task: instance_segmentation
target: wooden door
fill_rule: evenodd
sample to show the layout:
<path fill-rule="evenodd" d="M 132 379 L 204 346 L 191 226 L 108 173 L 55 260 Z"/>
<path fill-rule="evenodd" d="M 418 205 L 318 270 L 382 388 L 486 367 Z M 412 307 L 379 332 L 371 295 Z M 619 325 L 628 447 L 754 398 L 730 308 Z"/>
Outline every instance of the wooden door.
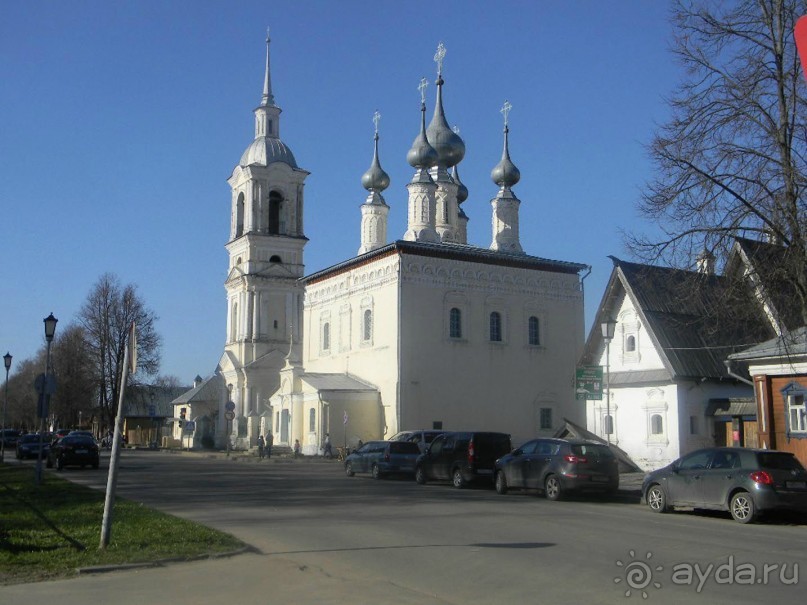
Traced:
<path fill-rule="evenodd" d="M 743 421 L 744 439 L 743 446 L 749 448 L 758 448 L 758 426 L 757 421 Z"/>

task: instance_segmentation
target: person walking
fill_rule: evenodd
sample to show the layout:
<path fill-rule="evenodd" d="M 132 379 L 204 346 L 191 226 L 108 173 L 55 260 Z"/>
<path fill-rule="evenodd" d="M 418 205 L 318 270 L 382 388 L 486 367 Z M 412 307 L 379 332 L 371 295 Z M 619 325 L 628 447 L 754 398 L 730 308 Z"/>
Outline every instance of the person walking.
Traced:
<path fill-rule="evenodd" d="M 333 458 L 332 447 L 328 432 L 326 433 L 323 450 L 323 455 L 329 459 Z"/>
<path fill-rule="evenodd" d="M 293 445 L 294 458 L 298 458 L 300 454 L 301 447 L 300 443 L 298 439 L 295 439 L 294 446 Z"/>
<path fill-rule="evenodd" d="M 258 455 L 261 460 L 264 458 L 265 452 L 265 441 L 263 436 L 259 435 L 257 439 Z"/>
<path fill-rule="evenodd" d="M 274 439 L 271 430 L 267 434 L 265 441 L 265 455 L 267 459 L 271 457 L 273 442 Z"/>

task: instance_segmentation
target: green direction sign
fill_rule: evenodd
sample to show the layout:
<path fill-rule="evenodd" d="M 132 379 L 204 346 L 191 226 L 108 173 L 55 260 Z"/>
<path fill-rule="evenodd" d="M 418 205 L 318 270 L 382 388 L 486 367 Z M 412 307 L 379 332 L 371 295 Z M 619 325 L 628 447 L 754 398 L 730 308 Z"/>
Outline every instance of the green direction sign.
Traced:
<path fill-rule="evenodd" d="M 602 386 L 603 382 L 603 370 L 602 366 L 583 366 L 576 369 L 576 399 L 581 400 L 602 400 L 603 390 Z"/>

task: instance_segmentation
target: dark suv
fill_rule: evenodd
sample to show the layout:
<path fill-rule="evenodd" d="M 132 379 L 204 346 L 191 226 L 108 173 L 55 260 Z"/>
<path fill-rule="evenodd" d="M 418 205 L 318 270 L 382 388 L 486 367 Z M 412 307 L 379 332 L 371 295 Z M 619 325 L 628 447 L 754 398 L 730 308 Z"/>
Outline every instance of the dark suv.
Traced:
<path fill-rule="evenodd" d="M 415 470 L 415 478 L 418 483 L 423 484 L 430 480 L 450 480 L 455 487 L 462 488 L 469 482 L 480 479 L 486 480 L 492 483 L 495 461 L 511 450 L 511 440 L 509 434 L 494 432 L 447 432 L 434 438 L 425 453 L 418 458 Z"/>
<path fill-rule="evenodd" d="M 789 509 L 807 513 L 807 472 L 792 453 L 779 451 L 721 447 L 698 450 L 682 457 L 666 467 L 649 473 L 644 479 L 642 493 L 650 509 L 660 514 L 678 506 L 729 511 L 734 519 L 741 523 L 750 523 L 762 512 L 775 509 Z"/>
<path fill-rule="evenodd" d="M 612 493 L 618 489 L 619 481 L 618 463 L 610 449 L 604 444 L 582 440 L 546 439 L 533 439 L 496 462 L 495 486 L 498 493 L 505 494 L 510 488 L 543 490 L 548 500 L 560 500 L 566 492 L 584 491 L 596 491 Z"/>

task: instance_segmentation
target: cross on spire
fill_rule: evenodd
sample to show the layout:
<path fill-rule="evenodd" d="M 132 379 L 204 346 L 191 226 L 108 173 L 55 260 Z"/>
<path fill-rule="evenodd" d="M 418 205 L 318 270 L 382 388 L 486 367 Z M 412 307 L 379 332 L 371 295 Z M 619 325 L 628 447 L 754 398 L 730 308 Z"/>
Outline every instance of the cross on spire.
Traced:
<path fill-rule="evenodd" d="M 381 114 L 377 111 L 375 111 L 372 118 L 375 128 L 375 134 L 378 134 L 378 125 L 381 118 Z"/>
<path fill-rule="evenodd" d="M 438 77 L 442 75 L 442 71 L 443 61 L 446 54 L 446 49 L 443 43 L 441 41 L 438 46 L 433 60 L 437 63 L 437 71 Z"/>
<path fill-rule="evenodd" d="M 505 100 L 504 104 L 499 112 L 502 113 L 504 117 L 504 124 L 506 128 L 508 125 L 508 115 L 512 108 L 512 106 L 508 100 Z"/>
<path fill-rule="evenodd" d="M 266 41 L 269 42 L 270 40 L 270 28 L 271 27 L 267 26 L 266 31 Z"/>
<path fill-rule="evenodd" d="M 428 85 L 428 81 L 425 77 L 421 79 L 418 88 L 420 92 L 421 96 L 421 101 L 424 105 L 425 103 L 425 91 Z"/>
<path fill-rule="evenodd" d="M 455 126 L 452 126 L 452 130 L 455 134 L 459 135 L 460 133 L 460 129 L 457 125 L 453 125 Z"/>

